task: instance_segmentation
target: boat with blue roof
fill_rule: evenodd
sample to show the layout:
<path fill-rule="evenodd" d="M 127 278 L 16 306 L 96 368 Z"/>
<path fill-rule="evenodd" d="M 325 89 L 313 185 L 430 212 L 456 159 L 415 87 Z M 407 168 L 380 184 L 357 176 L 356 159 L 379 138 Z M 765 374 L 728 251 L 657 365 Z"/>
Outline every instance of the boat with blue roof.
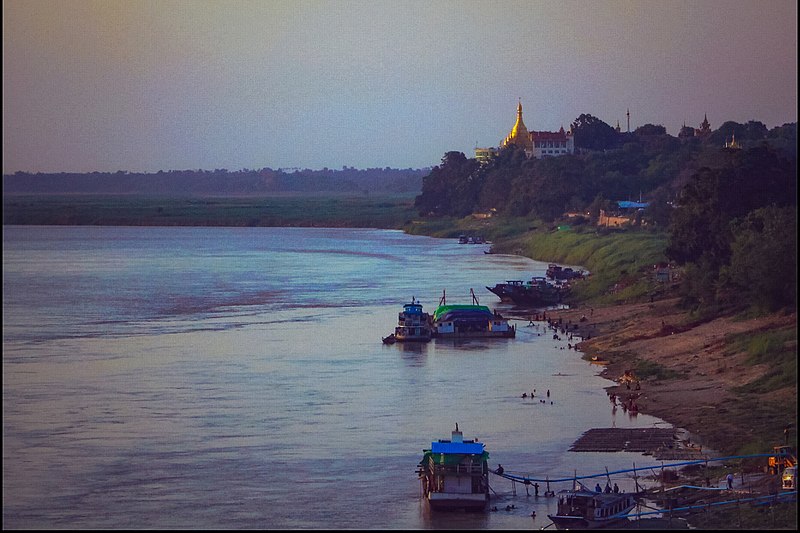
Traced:
<path fill-rule="evenodd" d="M 422 305 L 412 295 L 412 302 L 404 305 L 403 310 L 398 315 L 398 324 L 395 328 L 394 332 L 391 336 L 391 342 L 427 342 L 431 340 L 433 334 L 432 327 L 432 321 L 429 313 L 424 312 Z M 386 337 L 383 343 L 387 343 Z"/>
<path fill-rule="evenodd" d="M 423 450 L 424 454 L 417 471 L 422 487 L 422 493 L 432 509 L 453 509 L 484 510 L 489 500 L 488 465 L 489 454 L 485 449 L 485 445 L 477 440 L 465 440 L 457 424 L 449 440 L 442 439 L 431 442 L 431 448 Z"/>

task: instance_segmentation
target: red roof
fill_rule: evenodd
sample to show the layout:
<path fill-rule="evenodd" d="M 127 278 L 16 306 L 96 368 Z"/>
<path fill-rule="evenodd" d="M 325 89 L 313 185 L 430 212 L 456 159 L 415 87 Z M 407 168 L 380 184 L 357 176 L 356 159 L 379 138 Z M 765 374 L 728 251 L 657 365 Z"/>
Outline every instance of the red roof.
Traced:
<path fill-rule="evenodd" d="M 536 141 L 567 141 L 567 134 L 561 132 L 534 131 L 530 132 L 531 140 Z"/>

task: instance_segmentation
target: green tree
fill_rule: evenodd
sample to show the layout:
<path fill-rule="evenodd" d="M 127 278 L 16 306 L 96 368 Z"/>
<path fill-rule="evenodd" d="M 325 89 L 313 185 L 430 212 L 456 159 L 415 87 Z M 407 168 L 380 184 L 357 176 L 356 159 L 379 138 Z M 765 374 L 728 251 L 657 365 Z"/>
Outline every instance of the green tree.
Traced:
<path fill-rule="evenodd" d="M 479 163 L 474 159 L 468 159 L 462 152 L 450 151 L 443 156 L 441 164 L 433 168 L 430 174 L 423 178 L 422 192 L 415 200 L 415 206 L 422 215 L 444 216 L 449 215 L 462 216 L 469 213 L 472 207 L 469 203 L 468 192 L 471 188 L 469 177 L 479 168 Z"/>
<path fill-rule="evenodd" d="M 733 286 L 733 292 L 742 300 L 750 302 L 756 307 L 768 311 L 774 311 L 783 307 L 796 307 L 797 301 L 796 287 L 797 275 L 796 265 L 797 255 L 797 215 L 796 206 L 782 207 L 771 206 L 755 210 L 742 219 L 733 222 L 733 231 L 735 238 L 731 246 L 731 257 L 730 266 L 724 269 L 721 278 Z"/>

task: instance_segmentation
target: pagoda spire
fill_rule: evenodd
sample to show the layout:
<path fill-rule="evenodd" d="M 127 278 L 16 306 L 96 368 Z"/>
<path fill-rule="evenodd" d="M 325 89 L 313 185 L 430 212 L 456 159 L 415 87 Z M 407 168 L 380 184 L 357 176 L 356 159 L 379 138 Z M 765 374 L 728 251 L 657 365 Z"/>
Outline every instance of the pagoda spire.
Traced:
<path fill-rule="evenodd" d="M 501 144 L 503 147 L 514 144 L 526 150 L 526 152 L 532 152 L 533 148 L 529 132 L 523 121 L 522 114 L 522 110 L 521 97 L 518 103 L 516 121 L 511 131 Z"/>

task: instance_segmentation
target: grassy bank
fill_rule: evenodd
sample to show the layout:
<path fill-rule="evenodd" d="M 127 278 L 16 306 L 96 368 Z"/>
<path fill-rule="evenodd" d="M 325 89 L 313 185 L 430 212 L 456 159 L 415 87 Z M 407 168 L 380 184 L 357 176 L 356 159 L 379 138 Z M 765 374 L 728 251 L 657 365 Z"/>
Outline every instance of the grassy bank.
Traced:
<path fill-rule="evenodd" d="M 522 218 L 502 218 L 478 219 L 467 217 L 462 219 L 445 218 L 417 221 L 405 228 L 407 232 L 447 238 L 454 238 L 461 234 L 480 235 L 492 241 L 494 252 L 522 255 L 541 261 L 549 261 L 586 268 L 592 273 L 589 278 L 575 285 L 572 301 L 601 305 L 644 300 L 651 294 L 656 294 L 665 288 L 654 281 L 653 264 L 666 260 L 664 253 L 667 240 L 666 233 L 635 229 L 614 231 L 590 226 L 559 226 Z"/>

